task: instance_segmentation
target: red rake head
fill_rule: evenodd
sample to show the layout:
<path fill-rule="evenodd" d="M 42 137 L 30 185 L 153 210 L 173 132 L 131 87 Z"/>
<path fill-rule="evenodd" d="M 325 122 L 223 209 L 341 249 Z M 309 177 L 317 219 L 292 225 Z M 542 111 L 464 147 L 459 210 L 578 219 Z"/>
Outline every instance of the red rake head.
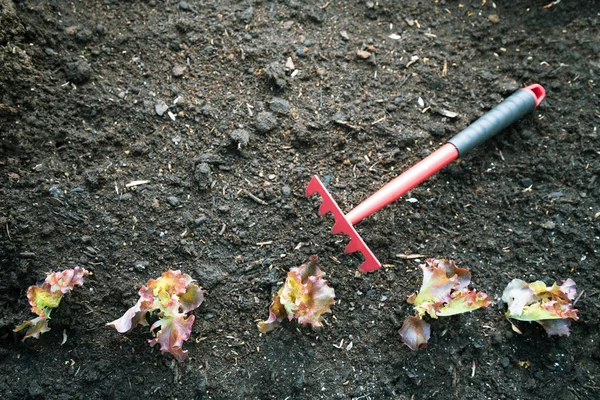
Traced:
<path fill-rule="evenodd" d="M 320 216 L 330 211 L 334 216 L 335 222 L 331 232 L 333 234 L 344 233 L 350 237 L 350 241 L 345 249 L 345 253 L 351 253 L 359 250 L 363 255 L 365 260 L 359 268 L 359 272 L 369 272 L 380 268 L 381 265 L 375 256 L 367 246 L 343 213 L 337 204 L 318 177 L 314 175 L 306 188 L 306 198 L 318 192 L 323 200 L 318 212 Z"/>

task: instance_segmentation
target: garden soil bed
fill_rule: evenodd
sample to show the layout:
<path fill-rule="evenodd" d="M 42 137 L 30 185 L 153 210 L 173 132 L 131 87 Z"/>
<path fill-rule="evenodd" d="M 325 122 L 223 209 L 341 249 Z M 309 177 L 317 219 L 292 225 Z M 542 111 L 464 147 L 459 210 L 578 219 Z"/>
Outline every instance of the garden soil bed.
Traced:
<path fill-rule="evenodd" d="M 454 399 L 591 399 L 600 397 L 600 295 L 599 290 L 600 208 L 599 67 L 600 3 L 592 0 L 570 1 L 378 1 L 48 1 L 0 0 L 0 392 L 2 399 Z M 343 255 L 347 237 L 330 235 L 331 216 L 317 216 L 318 198 L 305 199 L 304 189 L 313 173 L 321 176 L 340 205 L 346 211 L 524 85 L 540 82 L 549 93 L 539 109 L 356 227 L 385 267 L 367 274 L 358 273 L 360 254 Z M 148 345 L 149 329 L 141 326 L 125 336 L 106 326 L 136 302 L 139 286 L 170 268 L 189 273 L 205 290 L 205 301 L 194 313 L 196 319 L 184 364 Z M 473 273 L 473 287 L 488 293 L 495 302 L 487 309 L 433 321 L 429 348 L 414 353 L 402 344 L 398 330 L 413 308 L 404 300 L 421 285 L 419 265 L 428 257 L 450 258 Z M 579 318 L 568 337 L 548 337 L 538 324 L 517 323 L 523 334 L 514 333 L 504 315 L 501 292 L 511 278 L 551 282 L 572 278 L 577 282 Z M 290 323 L 263 336 L 257 328 L 288 269 L 301 264 L 316 253 L 337 299 L 321 330 Z M 79 265 L 92 272 L 83 286 L 65 297 L 50 321 L 51 332 L 23 342 L 13 327 L 32 317 L 26 296 L 26 287 L 41 282 L 47 273 Z"/>

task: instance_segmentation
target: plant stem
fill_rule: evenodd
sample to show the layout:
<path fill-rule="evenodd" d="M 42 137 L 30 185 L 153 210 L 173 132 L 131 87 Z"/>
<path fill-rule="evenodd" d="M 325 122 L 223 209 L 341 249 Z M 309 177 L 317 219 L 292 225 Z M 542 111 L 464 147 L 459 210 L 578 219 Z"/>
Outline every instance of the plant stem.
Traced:
<path fill-rule="evenodd" d="M 313 255 L 309 257 L 309 261 L 304 265 L 307 266 L 303 269 L 301 273 L 302 283 L 305 284 L 308 278 L 308 277 L 317 275 L 317 265 L 318 257 L 315 255 Z"/>

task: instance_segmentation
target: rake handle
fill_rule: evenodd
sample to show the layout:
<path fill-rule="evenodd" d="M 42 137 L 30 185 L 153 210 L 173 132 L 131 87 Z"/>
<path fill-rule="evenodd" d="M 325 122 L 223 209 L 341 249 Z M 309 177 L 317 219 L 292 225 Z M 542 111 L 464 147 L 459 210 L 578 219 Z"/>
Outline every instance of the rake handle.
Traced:
<path fill-rule="evenodd" d="M 545 90 L 540 84 L 534 84 L 519 90 L 478 119 L 472 124 L 452 138 L 445 144 L 433 153 L 387 184 L 352 210 L 346 216 L 347 220 L 353 225 L 361 221 L 402 196 L 454 160 L 466 154 L 474 148 L 488 140 L 513 123 L 535 109 L 545 97 Z"/>

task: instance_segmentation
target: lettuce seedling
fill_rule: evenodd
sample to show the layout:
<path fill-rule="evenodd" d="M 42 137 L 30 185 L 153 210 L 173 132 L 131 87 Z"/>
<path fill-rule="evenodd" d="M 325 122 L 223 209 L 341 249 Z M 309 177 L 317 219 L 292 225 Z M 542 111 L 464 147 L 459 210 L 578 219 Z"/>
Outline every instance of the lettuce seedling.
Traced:
<path fill-rule="evenodd" d="M 324 274 L 317 266 L 318 256 L 312 255 L 308 262 L 298 267 L 292 268 L 289 272 L 283 287 L 279 290 L 277 295 L 273 297 L 273 301 L 269 309 L 269 319 L 259 323 L 258 328 L 264 334 L 278 327 L 286 316 L 288 320 L 297 319 L 300 324 L 309 324 L 314 328 L 322 326 L 322 314 L 331 312 L 330 307 L 333 303 L 335 296 L 334 289 L 327 285 L 327 281 L 323 279 Z"/>
<path fill-rule="evenodd" d="M 418 265 L 423 273 L 423 282 L 419 292 L 413 294 L 407 298 L 407 302 L 414 305 L 416 316 L 407 317 L 400 330 L 400 334 L 405 344 L 413 350 L 427 347 L 427 342 L 430 337 L 430 325 L 422 319 L 426 314 L 433 318 L 458 314 L 489 306 L 491 299 L 484 293 L 468 289 L 471 279 L 471 273 L 466 268 L 458 268 L 452 260 L 439 260 L 432 258 L 426 260 L 426 264 Z"/>
<path fill-rule="evenodd" d="M 158 279 L 149 279 L 146 286 L 142 286 L 138 293 L 140 297 L 137 303 L 120 318 L 106 325 L 114 327 L 120 333 L 128 333 L 139 324 L 145 326 L 149 325 L 146 319 L 146 314 L 156 311 L 159 318 L 150 328 L 151 332 L 160 329 L 155 334 L 155 338 L 147 340 L 151 346 L 159 344 L 161 353 L 169 352 L 180 362 L 184 361 L 187 356 L 188 351 L 182 349 L 183 342 L 190 337 L 193 323 L 195 319 L 194 315 L 186 315 L 196 308 L 203 302 L 204 298 L 202 290 L 188 274 L 182 274 L 180 270 L 174 271 L 169 269 Z"/>
<path fill-rule="evenodd" d="M 508 284 L 503 293 L 502 300 L 508 305 L 507 318 L 538 323 L 545 329 L 548 335 L 570 336 L 569 327 L 572 320 L 578 320 L 577 314 L 578 310 L 573 308 L 572 300 L 576 299 L 576 283 L 570 279 L 565 280 L 559 287 L 555 282 L 551 287 L 547 287 L 542 281 L 528 283 L 519 279 L 514 279 Z M 522 333 L 516 328 L 513 324 L 514 331 Z"/>
<path fill-rule="evenodd" d="M 49 331 L 48 322 L 52 310 L 58 307 L 63 295 L 71 291 L 76 285 L 83 286 L 83 276 L 90 273 L 82 267 L 76 267 L 73 269 L 68 269 L 61 272 L 50 273 L 41 286 L 38 285 L 30 286 L 27 291 L 27 297 L 32 308 L 31 309 L 38 317 L 27 321 L 15 328 L 13 332 L 18 332 L 26 328 L 28 328 L 23 341 L 30 337 L 39 338 L 39 335 Z"/>

